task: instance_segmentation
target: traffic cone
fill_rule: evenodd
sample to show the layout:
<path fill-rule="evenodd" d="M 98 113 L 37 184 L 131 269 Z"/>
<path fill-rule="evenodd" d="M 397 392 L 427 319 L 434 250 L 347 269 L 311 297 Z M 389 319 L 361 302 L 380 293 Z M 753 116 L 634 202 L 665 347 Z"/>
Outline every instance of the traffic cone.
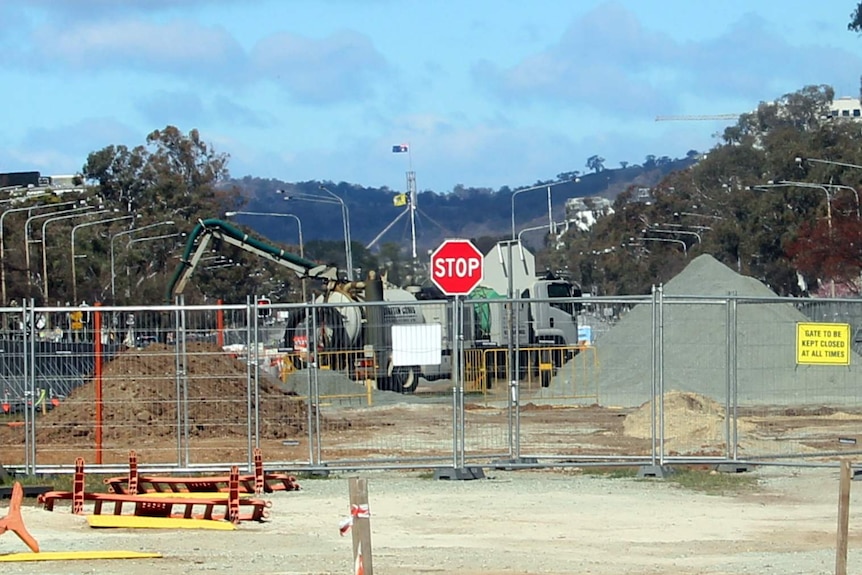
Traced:
<path fill-rule="evenodd" d="M 354 575 L 364 575 L 364 566 L 362 554 L 362 547 L 360 542 L 358 546 L 355 560 L 354 571 Z"/>

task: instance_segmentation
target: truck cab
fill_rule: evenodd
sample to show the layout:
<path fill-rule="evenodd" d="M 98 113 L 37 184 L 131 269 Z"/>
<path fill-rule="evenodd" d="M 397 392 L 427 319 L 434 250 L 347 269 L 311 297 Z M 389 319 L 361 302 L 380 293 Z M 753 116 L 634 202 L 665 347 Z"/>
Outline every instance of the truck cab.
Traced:
<path fill-rule="evenodd" d="M 528 306 L 532 331 L 532 340 L 539 345 L 576 345 L 578 341 L 577 315 L 582 305 L 576 301 L 582 295 L 579 286 L 552 274 L 548 273 L 520 293 L 520 299 L 531 300 Z"/>

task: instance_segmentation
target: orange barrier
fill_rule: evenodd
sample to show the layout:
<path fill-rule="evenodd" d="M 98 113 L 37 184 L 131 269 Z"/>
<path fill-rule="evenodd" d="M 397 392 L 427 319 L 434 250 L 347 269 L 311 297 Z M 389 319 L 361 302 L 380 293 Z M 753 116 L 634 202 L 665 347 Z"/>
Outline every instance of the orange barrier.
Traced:
<path fill-rule="evenodd" d="M 109 491 L 118 494 L 135 495 L 145 493 L 211 493 L 228 491 L 230 487 L 228 476 L 215 476 L 185 477 L 140 475 L 137 470 L 137 457 L 135 452 L 131 450 L 129 458 L 129 476 L 108 478 L 103 481 L 109 486 Z M 253 493 L 257 495 L 279 491 L 296 491 L 301 489 L 294 475 L 265 473 L 260 449 L 254 448 L 254 475 L 238 475 L 238 489 L 243 493 Z"/>
<path fill-rule="evenodd" d="M 73 514 L 83 514 L 85 501 L 93 501 L 93 515 L 111 514 L 124 516 L 123 509 L 126 505 L 134 506 L 131 515 L 137 516 L 213 520 L 227 520 L 235 524 L 244 521 L 262 521 L 268 518 L 271 502 L 253 498 L 239 496 L 239 475 L 237 466 L 232 467 L 228 480 L 227 497 L 190 497 L 174 496 L 154 497 L 144 494 L 137 495 L 110 493 L 89 493 L 84 491 L 84 463 L 82 458 L 77 458 L 76 463 L 75 476 L 73 482 L 73 491 L 69 492 L 51 491 L 38 496 L 38 500 L 46 510 L 52 511 L 57 500 L 71 500 Z M 241 512 L 242 507 L 251 508 L 249 512 Z"/>
<path fill-rule="evenodd" d="M 6 516 L 0 520 L 0 536 L 7 531 L 12 531 L 35 553 L 39 553 L 39 547 L 38 543 L 27 530 L 24 525 L 21 513 L 21 506 L 24 492 L 20 482 L 16 481 L 13 485 L 9 508 Z"/>

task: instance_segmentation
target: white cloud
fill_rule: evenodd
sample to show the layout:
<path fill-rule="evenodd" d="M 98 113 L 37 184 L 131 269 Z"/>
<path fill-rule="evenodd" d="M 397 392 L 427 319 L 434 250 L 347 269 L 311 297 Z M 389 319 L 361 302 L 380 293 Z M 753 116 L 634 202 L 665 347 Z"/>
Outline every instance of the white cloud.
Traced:
<path fill-rule="evenodd" d="M 473 70 L 476 81 L 505 103 L 525 105 L 540 102 L 573 106 L 632 117 L 678 111 L 687 98 L 757 102 L 766 94 L 775 96 L 803 88 L 793 82 L 796 77 L 811 77 L 810 84 L 831 83 L 854 74 L 862 67 L 862 60 L 856 55 L 818 46 L 816 36 L 806 45 L 794 46 L 771 29 L 771 23 L 754 14 L 745 14 L 730 28 L 719 36 L 695 42 L 680 42 L 665 34 L 645 29 L 633 13 L 616 3 L 605 3 L 570 25 L 559 41 L 542 51 L 526 56 L 517 64 L 504 69 L 487 61 L 476 64 Z"/>
<path fill-rule="evenodd" d="M 342 31 L 324 39 L 316 40 L 285 32 L 269 36 L 260 41 L 253 49 L 251 59 L 256 73 L 280 86 L 299 102 L 317 104 L 361 99 L 371 94 L 374 81 L 380 78 L 387 70 L 386 60 L 376 49 L 368 37 L 352 31 Z"/>
<path fill-rule="evenodd" d="M 76 26 L 40 27 L 32 39 L 31 50 L 27 55 L 27 64 L 49 69 L 69 66 L 78 71 L 118 70 L 127 71 L 134 70 L 202 79 L 218 80 L 228 70 L 238 71 L 246 58 L 238 42 L 224 29 L 217 27 L 205 27 L 192 22 L 176 20 L 163 25 L 134 19 L 125 19 L 120 21 L 87 23 Z"/>

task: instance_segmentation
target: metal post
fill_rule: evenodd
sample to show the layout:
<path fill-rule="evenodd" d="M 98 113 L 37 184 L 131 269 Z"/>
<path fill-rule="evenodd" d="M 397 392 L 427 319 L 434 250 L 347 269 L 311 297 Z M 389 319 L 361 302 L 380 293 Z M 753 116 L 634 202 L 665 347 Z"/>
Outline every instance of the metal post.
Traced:
<path fill-rule="evenodd" d="M 251 296 L 246 296 L 246 343 L 246 380 L 247 384 L 246 389 L 246 422 L 247 444 L 247 455 L 249 463 L 253 460 L 253 449 L 256 445 L 253 439 L 256 434 L 252 426 L 253 416 L 253 409 L 258 409 L 256 402 L 254 408 L 252 405 L 252 382 L 255 377 L 253 365 L 252 348 L 252 342 L 255 338 L 256 334 L 257 316 L 257 296 L 252 301 Z"/>
<path fill-rule="evenodd" d="M 185 351 L 185 335 L 182 327 L 183 325 L 182 312 L 183 296 L 180 295 L 175 298 L 176 307 L 174 311 L 174 320 L 176 348 L 175 359 L 175 370 L 176 374 L 175 387 L 177 401 L 176 410 L 176 427 L 177 433 L 176 437 L 177 459 L 177 464 L 181 466 L 182 458 L 182 448 L 183 444 L 182 437 L 182 423 L 183 419 L 182 414 L 182 391 L 183 393 L 181 372 L 184 368 L 183 358 Z"/>
<path fill-rule="evenodd" d="M 54 214 L 50 213 L 48 214 L 38 214 L 28 217 L 25 222 L 24 231 L 25 263 L 27 283 L 27 296 L 30 297 L 30 287 L 32 284 L 31 271 L 30 242 L 29 226 L 32 220 L 48 217 Z M 81 207 L 75 208 L 69 210 L 65 210 L 65 213 L 79 212 L 92 209 L 91 206 L 85 206 Z M 78 202 L 68 202 L 55 205 L 58 206 L 63 205 L 78 204 Z"/>
<path fill-rule="evenodd" d="M 4 247 L 4 221 L 6 216 L 11 213 L 27 211 L 29 215 L 34 210 L 42 208 L 54 207 L 50 205 L 38 205 L 24 208 L 13 208 L 5 210 L 0 215 L 0 284 L 2 292 L 1 296 L 3 305 L 7 304 L 6 279 L 6 263 Z"/>
<path fill-rule="evenodd" d="M 225 217 L 246 216 L 279 217 L 288 217 L 292 218 L 297 222 L 299 246 L 299 256 L 304 259 L 304 243 L 302 225 L 301 219 L 296 215 L 291 213 L 269 212 L 230 211 L 225 213 Z M 300 279 L 301 285 L 303 303 L 307 300 L 307 278 L 304 277 Z"/>
<path fill-rule="evenodd" d="M 131 215 L 101 220 L 94 222 L 89 222 L 78 224 L 72 228 L 70 239 L 71 251 L 72 286 L 73 298 L 73 303 L 78 301 L 77 296 L 76 265 L 75 242 L 75 234 L 78 229 L 95 225 L 102 223 L 107 223 L 135 218 Z"/>
<path fill-rule="evenodd" d="M 147 230 L 156 227 L 164 225 L 173 225 L 174 221 L 169 220 L 155 223 L 138 228 L 122 231 L 116 234 L 111 237 L 110 246 L 111 279 L 111 291 L 112 303 L 115 303 L 115 272 L 114 241 L 117 237 Z"/>
<path fill-rule="evenodd" d="M 43 285 L 43 296 L 44 304 L 48 306 L 48 301 L 49 297 L 48 290 L 47 255 L 46 231 L 48 223 L 63 220 L 75 218 L 83 216 L 96 215 L 101 213 L 105 213 L 109 210 L 100 210 L 100 211 L 78 214 L 70 214 L 46 219 L 42 225 L 42 235 L 41 239 L 42 249 L 42 263 Z"/>
<path fill-rule="evenodd" d="M 348 281 L 354 281 L 353 263 L 350 228 L 349 221 L 349 211 L 343 199 L 324 186 L 320 185 L 319 188 L 335 199 L 341 205 L 342 215 L 343 230 L 345 241 L 345 248 L 347 272 L 347 277 Z"/>
<path fill-rule="evenodd" d="M 342 215 L 342 225 L 344 237 L 345 249 L 345 254 L 348 280 L 353 282 L 353 269 L 352 244 L 349 220 L 349 211 L 343 199 L 332 192 L 323 186 L 319 186 L 321 190 L 325 191 L 334 199 L 330 200 L 313 195 L 299 194 L 287 194 L 285 190 L 276 190 L 276 193 L 285 194 L 283 200 L 295 199 L 321 203 L 340 204 Z"/>

